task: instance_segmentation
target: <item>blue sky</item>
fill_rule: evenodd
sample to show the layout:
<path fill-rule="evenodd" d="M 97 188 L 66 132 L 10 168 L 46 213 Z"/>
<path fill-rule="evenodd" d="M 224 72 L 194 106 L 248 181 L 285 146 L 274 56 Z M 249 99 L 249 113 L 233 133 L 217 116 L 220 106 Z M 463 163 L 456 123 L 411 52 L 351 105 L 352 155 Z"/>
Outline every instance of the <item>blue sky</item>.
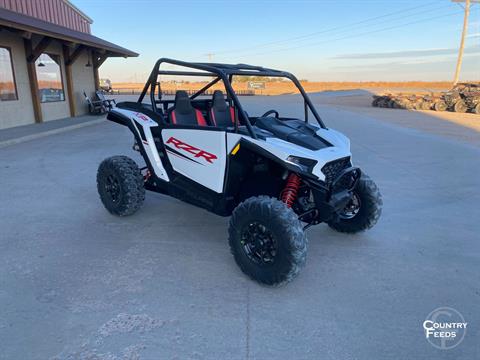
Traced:
<path fill-rule="evenodd" d="M 93 19 L 92 31 L 95 35 L 140 53 L 138 58 L 107 60 L 100 69 L 101 76 L 110 78 L 114 81 L 144 81 L 157 58 L 168 57 L 184 60 L 248 63 L 287 70 L 296 74 L 298 78 L 323 81 L 414 80 L 452 80 L 463 20 L 463 9 L 449 0 L 411 0 L 395 1 L 363 0 L 324 1 L 304 0 L 183 1 L 127 0 L 72 0 L 72 2 Z M 480 3 L 471 7 L 469 35 L 467 39 L 461 79 L 480 80 Z"/>

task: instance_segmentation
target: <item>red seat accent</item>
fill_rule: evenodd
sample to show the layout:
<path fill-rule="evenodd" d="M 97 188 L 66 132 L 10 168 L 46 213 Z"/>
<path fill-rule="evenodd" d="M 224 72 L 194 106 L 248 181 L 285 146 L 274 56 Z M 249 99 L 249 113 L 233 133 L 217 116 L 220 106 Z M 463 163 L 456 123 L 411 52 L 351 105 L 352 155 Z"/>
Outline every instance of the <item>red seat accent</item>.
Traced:
<path fill-rule="evenodd" d="M 220 90 L 215 90 L 212 98 L 212 102 L 209 110 L 209 117 L 211 121 L 213 126 L 225 128 L 235 124 L 236 120 L 235 113 L 235 107 L 230 105 L 228 101 L 226 101 L 222 91 Z"/>
<path fill-rule="evenodd" d="M 172 124 L 192 126 L 196 125 L 201 126 L 207 126 L 207 122 L 206 122 L 204 117 L 200 110 L 196 109 L 192 106 L 191 101 L 186 92 L 182 90 L 176 91 L 175 99 L 175 103 L 173 107 L 168 110 L 170 120 Z"/>
<path fill-rule="evenodd" d="M 234 107 L 229 106 L 231 107 L 229 107 L 230 112 L 230 116 L 232 124 L 235 124 L 235 114 Z M 217 126 L 216 118 L 215 117 L 215 113 L 213 110 L 213 108 L 211 108 L 210 111 L 210 117 L 212 121 L 214 126 Z"/>
<path fill-rule="evenodd" d="M 200 126 L 207 126 L 207 124 L 205 119 L 203 115 L 200 110 L 196 109 L 195 109 L 197 124 Z"/>
<path fill-rule="evenodd" d="M 216 126 L 217 126 L 217 125 L 214 112 L 213 109 L 210 109 L 210 117 L 213 122 L 213 125 Z"/>
<path fill-rule="evenodd" d="M 230 106 L 230 113 L 232 124 L 235 124 L 235 114 L 234 107 Z"/>
<path fill-rule="evenodd" d="M 197 124 L 200 126 L 207 126 L 206 120 L 200 110 L 196 109 L 195 108 L 195 113 Z M 175 110 L 173 110 L 169 113 L 171 114 L 171 119 L 173 124 L 177 124 Z"/>

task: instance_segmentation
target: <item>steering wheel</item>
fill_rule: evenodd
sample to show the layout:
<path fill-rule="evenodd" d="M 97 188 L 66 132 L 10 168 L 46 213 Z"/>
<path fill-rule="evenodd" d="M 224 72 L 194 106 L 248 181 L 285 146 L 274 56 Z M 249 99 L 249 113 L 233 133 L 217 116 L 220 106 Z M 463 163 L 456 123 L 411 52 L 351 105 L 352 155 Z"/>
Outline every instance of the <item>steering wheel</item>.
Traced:
<path fill-rule="evenodd" d="M 260 117 L 266 117 L 271 114 L 275 114 L 275 117 L 278 118 L 279 118 L 279 114 L 278 111 L 274 110 L 270 110 L 266 112 Z"/>

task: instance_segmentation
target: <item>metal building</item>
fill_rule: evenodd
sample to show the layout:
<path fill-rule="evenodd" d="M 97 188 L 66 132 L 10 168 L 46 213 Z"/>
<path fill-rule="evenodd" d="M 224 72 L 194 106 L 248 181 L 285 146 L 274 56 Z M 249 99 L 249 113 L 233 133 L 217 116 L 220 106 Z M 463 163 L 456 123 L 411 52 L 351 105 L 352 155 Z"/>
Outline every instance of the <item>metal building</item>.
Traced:
<path fill-rule="evenodd" d="M 91 19 L 67 0 L 45 0 L 41 1 L 21 0 L 0 0 L 0 128 L 10 127 L 86 114 L 88 110 L 83 94 L 84 90 L 90 96 L 99 86 L 98 69 L 108 57 L 135 57 L 139 54 L 94 36 L 90 32 Z"/>

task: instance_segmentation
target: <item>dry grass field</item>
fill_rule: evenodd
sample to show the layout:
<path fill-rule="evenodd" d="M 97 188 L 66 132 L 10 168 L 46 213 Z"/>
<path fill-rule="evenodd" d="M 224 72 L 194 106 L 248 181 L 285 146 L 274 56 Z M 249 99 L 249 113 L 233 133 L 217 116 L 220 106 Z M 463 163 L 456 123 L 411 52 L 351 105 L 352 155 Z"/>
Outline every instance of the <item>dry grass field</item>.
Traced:
<path fill-rule="evenodd" d="M 419 81 L 397 82 L 320 82 L 300 81 L 308 93 L 314 92 L 361 89 L 369 89 L 373 92 L 382 91 L 388 89 L 414 89 L 417 91 L 437 91 L 449 89 L 451 86 L 451 82 L 423 82 Z M 256 89 L 255 93 L 261 95 L 275 95 L 296 93 L 297 92 L 293 84 L 288 81 L 273 81 L 265 83 L 265 89 Z M 185 82 L 181 83 L 167 82 L 161 82 L 162 90 L 198 90 L 204 86 L 207 82 Z M 113 83 L 113 89 L 123 91 L 133 91 L 137 92 L 143 90 L 144 83 Z M 247 82 L 234 82 L 234 86 L 235 90 L 248 90 L 248 86 Z M 216 84 L 211 90 L 222 89 L 222 85 Z"/>

